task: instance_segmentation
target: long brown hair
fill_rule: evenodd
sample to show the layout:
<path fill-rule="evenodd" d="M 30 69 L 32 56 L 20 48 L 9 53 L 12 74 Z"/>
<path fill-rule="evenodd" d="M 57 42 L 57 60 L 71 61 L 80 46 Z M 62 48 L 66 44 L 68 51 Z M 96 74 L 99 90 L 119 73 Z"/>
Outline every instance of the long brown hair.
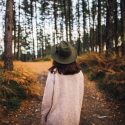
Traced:
<path fill-rule="evenodd" d="M 53 61 L 53 65 L 49 70 L 52 74 L 56 68 L 56 70 L 57 70 L 59 74 L 70 75 L 76 74 L 76 73 L 80 72 L 80 68 L 78 64 L 77 65 L 76 61 L 69 64 L 61 64 L 55 61 Z"/>

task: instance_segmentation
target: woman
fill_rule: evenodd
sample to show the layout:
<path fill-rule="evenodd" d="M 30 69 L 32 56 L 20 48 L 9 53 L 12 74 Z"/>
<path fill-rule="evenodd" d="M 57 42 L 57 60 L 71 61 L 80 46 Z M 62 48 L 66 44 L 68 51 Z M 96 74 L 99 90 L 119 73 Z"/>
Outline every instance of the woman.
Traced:
<path fill-rule="evenodd" d="M 76 62 L 77 54 L 75 48 L 72 47 L 71 44 L 68 43 L 63 41 L 63 42 L 52 47 L 51 52 L 51 56 L 54 61 L 53 60 L 53 65 L 49 70 L 45 88 L 42 102 L 41 119 L 41 125 L 79 125 L 81 108 L 82 107 L 83 93 L 84 86 L 83 75 L 79 67 Z"/>

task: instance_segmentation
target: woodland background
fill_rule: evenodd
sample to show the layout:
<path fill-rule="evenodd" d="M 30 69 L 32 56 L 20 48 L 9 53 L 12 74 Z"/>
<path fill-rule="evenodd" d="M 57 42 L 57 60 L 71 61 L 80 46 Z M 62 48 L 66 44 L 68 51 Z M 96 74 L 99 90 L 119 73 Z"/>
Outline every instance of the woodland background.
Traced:
<path fill-rule="evenodd" d="M 76 49 L 78 54 L 78 58 L 77 61 L 81 68 L 85 76 L 85 100 L 83 104 L 83 108 L 81 118 L 81 125 L 116 125 L 114 124 L 124 125 L 125 109 L 124 101 L 125 97 L 125 0 L 1 0 L 0 3 L 0 71 L 0 110 L 2 113 L 0 119 L 1 124 L 9 124 L 30 125 L 28 124 L 38 125 L 40 120 L 40 107 L 47 74 L 47 70 L 52 64 L 50 56 L 50 50 L 52 46 L 62 41 L 70 42 Z"/>
<path fill-rule="evenodd" d="M 12 1 L 10 0 L 8 4 L 12 6 L 8 5 L 6 10 L 6 1 L 2 0 L 0 3 L 1 13 L 1 43 L 8 38 L 4 35 L 8 35 L 8 25 L 11 25 L 13 37 L 8 41 L 12 41 L 12 47 L 9 47 L 10 50 L 5 51 L 5 57 L 7 52 L 16 59 L 26 61 L 32 60 L 43 57 L 48 56 L 51 46 L 63 40 L 70 42 L 76 47 L 79 55 L 88 52 L 95 52 L 109 54 L 107 55 L 114 53 L 118 56 L 124 56 L 125 52 L 125 13 L 124 0 L 77 0 L 35 0 L 18 0 Z M 4 49 L 9 43 L 4 42 L 6 43 L 1 45 L 1 52 L 3 55 Z M 5 18 L 11 18 L 13 20 L 9 23 L 8 21 L 5 26 Z M 5 14 L 8 8 L 8 11 L 5 17 Z"/>

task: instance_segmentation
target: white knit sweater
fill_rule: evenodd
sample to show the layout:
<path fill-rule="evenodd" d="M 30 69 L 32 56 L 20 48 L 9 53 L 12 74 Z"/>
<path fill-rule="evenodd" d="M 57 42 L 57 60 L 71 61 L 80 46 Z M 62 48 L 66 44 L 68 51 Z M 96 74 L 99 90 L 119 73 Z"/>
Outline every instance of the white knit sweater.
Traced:
<path fill-rule="evenodd" d="M 72 75 L 63 75 L 58 73 L 54 74 L 48 72 L 48 75 L 45 88 L 42 102 L 41 117 L 41 125 L 79 125 L 80 117 L 81 110 L 83 97 L 84 87 L 84 80 L 82 72 L 80 71 L 79 73 Z"/>

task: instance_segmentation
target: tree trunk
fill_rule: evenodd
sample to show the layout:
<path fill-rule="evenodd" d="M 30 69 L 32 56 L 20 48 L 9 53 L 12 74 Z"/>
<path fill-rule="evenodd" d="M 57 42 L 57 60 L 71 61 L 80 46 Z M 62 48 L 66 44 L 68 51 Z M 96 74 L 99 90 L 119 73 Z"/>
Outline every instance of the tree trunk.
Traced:
<path fill-rule="evenodd" d="M 118 22 L 117 16 L 118 16 L 117 12 L 118 14 L 117 10 L 118 6 L 117 5 L 117 0 L 114 0 L 114 31 L 115 45 L 115 52 L 117 56 L 118 54 L 118 23 L 117 20 Z"/>
<path fill-rule="evenodd" d="M 24 23 L 25 27 L 24 25 L 25 29 L 25 45 L 27 42 L 27 19 L 26 10 L 25 13 L 25 19 L 26 19 Z"/>
<path fill-rule="evenodd" d="M 96 36 L 95 31 L 95 17 L 96 13 L 95 15 L 96 11 L 95 2 L 94 0 L 92 2 L 92 17 L 93 25 L 92 23 L 93 27 L 92 29 L 94 30 L 92 30 L 93 34 L 92 32 L 93 36 L 92 34 L 93 44 L 93 52 L 95 47 L 96 47 L 95 40 L 96 42 L 95 38 L 95 34 Z"/>
<path fill-rule="evenodd" d="M 107 7 L 106 20 L 106 37 L 107 35 L 106 42 L 106 54 L 109 55 L 111 54 L 113 46 L 112 33 L 112 17 L 111 19 L 112 15 L 112 1 L 111 0 L 107 0 Z"/>
<path fill-rule="evenodd" d="M 85 38 L 86 30 L 85 32 L 86 28 L 86 13 L 85 2 L 86 1 L 82 0 L 82 7 L 83 19 L 83 45 L 82 46 L 83 50 L 81 51 L 85 52 L 85 45 L 84 47 L 85 43 L 84 45 L 85 41 L 86 43 Z"/>
<path fill-rule="evenodd" d="M 13 19 L 14 23 L 13 21 L 14 27 L 14 58 L 16 58 L 16 40 L 17 42 L 16 37 L 16 12 L 15 8 L 16 10 L 15 6 L 15 2 L 13 8 L 14 8 L 13 13 Z"/>
<path fill-rule="evenodd" d="M 121 5 L 121 33 L 122 47 L 122 56 L 125 56 L 125 0 L 121 0 L 120 7 Z"/>
<path fill-rule="evenodd" d="M 79 56 L 81 53 L 81 40 L 80 27 L 80 9 L 79 4 L 80 6 L 80 1 L 78 0 L 77 6 L 75 7 L 77 7 L 77 11 L 78 15 L 77 14 L 78 18 L 77 16 L 78 20 L 78 28 L 77 31 L 78 29 L 78 33 L 77 46 L 77 52 Z"/>
<path fill-rule="evenodd" d="M 33 59 L 35 59 L 35 44 L 33 32 L 33 14 L 34 16 L 33 11 L 33 0 L 31 0 L 30 4 L 31 14 L 31 28 L 32 32 L 31 30 L 32 34 L 33 46 Z"/>
<path fill-rule="evenodd" d="M 17 16 L 19 16 L 18 29 L 18 37 L 17 50 L 17 58 L 19 61 L 20 57 L 20 34 L 21 30 L 20 23 L 20 0 L 19 1 L 19 15 Z"/>
<path fill-rule="evenodd" d="M 79 0 L 78 1 L 78 2 L 77 6 L 78 4 L 77 8 L 78 18 L 77 16 L 78 20 L 78 34 L 79 40 L 81 38 L 80 29 L 80 9 L 79 4 L 80 6 Z"/>
<path fill-rule="evenodd" d="M 68 33 L 68 26 L 67 13 L 67 5 L 66 7 L 67 3 L 66 0 L 63 0 L 64 4 L 64 9 L 65 21 L 65 25 L 66 29 L 65 27 L 66 31 L 66 39 L 67 43 L 69 41 L 68 38 L 69 40 Z"/>
<path fill-rule="evenodd" d="M 98 0 L 98 39 L 99 49 L 99 53 L 102 53 L 103 51 L 103 46 L 102 39 L 102 35 L 101 22 L 101 0 Z"/>
<path fill-rule="evenodd" d="M 64 15 L 65 17 L 64 12 L 64 4 L 63 0 L 60 0 L 61 10 L 62 10 L 61 15 L 60 30 L 60 40 L 64 41 Z M 53 36 L 53 38 L 54 38 L 54 37 Z"/>
<path fill-rule="evenodd" d="M 68 20 L 69 24 L 69 41 L 72 42 L 72 33 L 71 22 L 72 10 L 72 1 L 70 0 L 68 0 L 68 9 L 69 7 L 68 11 L 68 15 L 69 21 Z"/>
<path fill-rule="evenodd" d="M 39 49 L 38 44 L 38 34 L 37 21 L 37 1 L 35 1 L 35 7 L 36 19 L 36 37 L 37 49 L 37 57 L 38 55 L 38 47 Z"/>
<path fill-rule="evenodd" d="M 91 1 L 87 0 L 88 6 L 88 10 L 89 22 L 89 32 L 88 30 L 89 35 L 89 39 L 91 50 L 92 52 L 93 48 L 91 38 L 91 33 L 90 29 L 91 31 L 91 26 L 90 13 L 90 3 L 89 2 Z"/>
<path fill-rule="evenodd" d="M 12 37 L 13 25 L 13 4 L 14 4 L 13 0 L 7 0 L 6 6 L 6 10 L 5 25 L 5 41 L 4 46 L 5 44 L 4 59 L 4 66 L 5 70 L 13 70 L 13 60 L 12 57 L 13 59 L 12 50 L 12 43 L 13 35 Z"/>
<path fill-rule="evenodd" d="M 53 4 L 54 12 L 54 25 L 56 37 L 57 42 L 58 44 L 57 33 L 58 35 L 57 26 L 57 13 L 56 0 L 54 0 L 54 6 Z"/>
<path fill-rule="evenodd" d="M 41 27 L 40 28 L 40 32 L 41 40 L 40 38 L 41 48 L 41 56 L 43 59 L 44 55 L 44 45 L 43 41 L 44 43 L 43 35 L 43 31 Z"/>

